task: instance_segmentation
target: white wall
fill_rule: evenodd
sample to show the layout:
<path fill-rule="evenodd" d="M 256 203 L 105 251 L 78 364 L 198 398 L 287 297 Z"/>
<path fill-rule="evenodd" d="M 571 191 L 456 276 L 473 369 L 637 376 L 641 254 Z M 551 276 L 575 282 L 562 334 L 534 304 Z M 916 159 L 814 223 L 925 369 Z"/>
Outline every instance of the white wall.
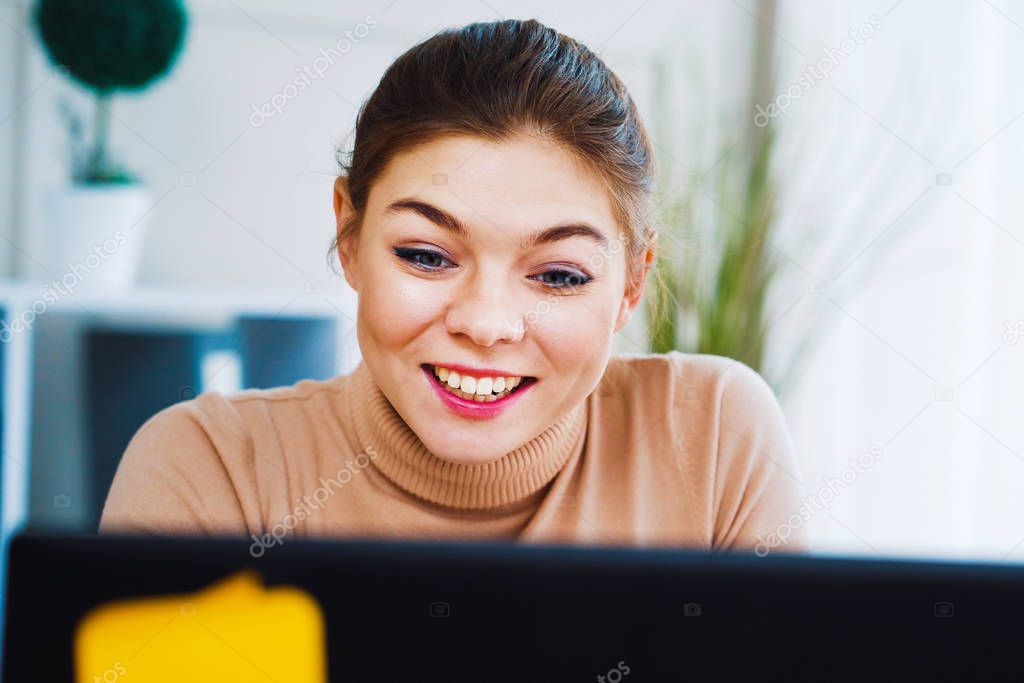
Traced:
<path fill-rule="evenodd" d="M 804 380 L 786 402 L 812 493 L 873 444 L 882 448 L 881 459 L 840 492 L 830 510 L 817 514 L 810 522 L 820 548 L 848 552 L 1024 557 L 1021 488 L 1024 483 L 1024 430 L 1019 419 L 1022 350 L 1002 343 L 1004 322 L 1024 319 L 1019 296 L 1024 255 L 1019 154 L 1024 126 L 1011 123 L 1024 109 L 1014 65 L 1024 56 L 1021 28 L 987 3 L 788 3 L 778 31 L 785 41 L 779 48 L 790 77 L 874 14 L 883 27 L 837 67 L 830 78 L 809 89 L 781 120 L 790 154 L 782 172 L 788 188 L 781 221 L 790 235 L 784 247 L 807 271 L 789 267 L 790 282 L 778 293 L 780 309 L 799 301 L 776 328 L 773 349 L 780 356 L 798 339 L 823 325 L 827 331 L 815 354 L 802 358 Z M 807 284 L 817 277 L 828 283 L 826 294 L 811 294 Z M 815 258 L 813 244 L 826 243 L 833 258 Z M 936 183 L 942 173 L 951 174 L 951 185 Z M 1024 14 L 998 2 L 1021 22 Z"/>
<path fill-rule="evenodd" d="M 336 168 L 332 149 L 351 132 L 357 107 L 373 88 L 387 64 L 402 51 L 437 28 L 497 16 L 483 3 L 451 3 L 428 6 L 416 3 L 305 3 L 299 9 L 282 2 L 221 3 L 210 0 L 190 3 L 191 19 L 186 48 L 173 74 L 141 95 L 119 97 L 114 106 L 113 145 L 134 168 L 143 171 L 155 197 L 140 275 L 141 282 L 300 288 L 308 278 L 328 278 L 325 255 L 334 228 L 329 195 Z M 25 71 L 25 88 L 38 90 L 25 105 L 17 136 L 27 141 L 25 156 L 15 159 L 5 153 L 3 166 L 7 174 L 13 166 L 24 179 L 25 198 L 10 226 L 27 255 L 45 249 L 39 229 L 46 190 L 64 183 L 63 130 L 56 114 L 57 98 L 76 89 L 56 77 L 40 52 L 32 47 Z M 584 12 L 585 2 L 553 8 L 535 2 L 532 7 L 517 6 L 518 15 L 535 14 L 598 44 L 609 38 L 604 51 L 639 92 L 643 90 L 649 45 L 640 40 L 669 10 L 645 8 L 616 30 L 632 11 Z M 317 48 L 332 46 L 369 15 L 378 25 L 318 81 L 288 102 L 283 112 L 255 128 L 250 120 L 252 105 L 267 102 L 318 56 Z M 28 256 L 16 254 L 12 273 L 29 277 L 41 274 Z M 10 52 L 25 41 L 0 25 L 0 49 Z M 196 186 L 182 185 L 183 174 L 194 174 Z M 24 13 L 16 7 L 6 6 L 7 15 Z M 0 208 L 11 215 L 10 196 Z"/>

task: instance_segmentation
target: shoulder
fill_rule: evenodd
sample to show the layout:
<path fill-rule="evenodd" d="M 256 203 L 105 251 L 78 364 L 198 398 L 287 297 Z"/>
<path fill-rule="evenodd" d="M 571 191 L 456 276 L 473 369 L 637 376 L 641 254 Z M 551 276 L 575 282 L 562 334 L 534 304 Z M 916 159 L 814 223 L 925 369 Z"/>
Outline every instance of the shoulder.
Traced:
<path fill-rule="evenodd" d="M 105 504 L 101 529 L 129 528 L 155 530 L 243 530 L 248 526 L 258 526 L 261 504 L 253 498 L 261 488 L 258 479 L 279 476 L 286 471 L 283 449 L 274 447 L 283 423 L 300 414 L 311 401 L 332 391 L 342 378 L 323 381 L 303 380 L 294 385 L 229 393 L 209 391 L 171 405 L 154 414 L 137 429 L 122 455 Z"/>
<path fill-rule="evenodd" d="M 138 451 L 141 445 L 174 444 L 190 446 L 171 450 L 160 449 L 169 456 L 185 459 L 209 451 L 225 459 L 236 460 L 240 457 L 251 456 L 254 450 L 254 439 L 262 442 L 267 430 L 274 431 L 285 423 L 296 419 L 312 410 L 325 406 L 333 410 L 334 402 L 329 400 L 340 392 L 347 376 L 339 376 L 326 380 L 301 380 L 291 385 L 262 389 L 249 389 L 236 392 L 206 391 L 160 410 L 139 427 L 132 440 L 130 451 Z M 317 399 L 321 403 L 315 408 L 310 407 Z"/>
<path fill-rule="evenodd" d="M 772 450 L 789 447 L 789 437 L 782 411 L 774 391 L 761 375 L 743 362 L 722 356 L 672 351 L 660 354 L 627 354 L 612 356 L 598 390 L 602 404 L 613 407 L 613 412 L 626 416 L 641 413 L 661 416 L 667 413 L 673 416 L 666 426 L 675 433 L 700 431 L 713 434 L 721 458 L 722 447 L 735 437 L 755 442 L 772 442 Z"/>
<path fill-rule="evenodd" d="M 601 400 L 615 402 L 613 411 L 620 411 L 626 421 L 638 420 L 645 434 L 663 434 L 674 458 L 682 459 L 689 486 L 699 480 L 699 490 L 708 490 L 714 547 L 752 547 L 783 523 L 795 509 L 801 492 L 800 475 L 792 438 L 775 392 L 761 375 L 743 362 L 721 356 L 676 352 L 614 356 L 610 362 Z M 787 543 L 792 550 L 805 545 L 802 533 L 794 533 Z M 667 405 L 671 420 L 662 420 Z M 658 452 L 658 457 L 668 457 L 668 453 Z"/>
<path fill-rule="evenodd" d="M 247 440 L 252 438 L 252 434 L 273 423 L 285 422 L 299 417 L 313 410 L 334 406 L 333 398 L 342 392 L 348 376 L 338 376 L 325 380 L 304 379 L 290 385 L 258 389 L 248 389 L 230 393 L 215 391 L 204 392 L 192 399 L 171 406 L 153 418 L 161 418 L 168 424 L 192 421 L 217 440 Z"/>
<path fill-rule="evenodd" d="M 631 386 L 638 391 L 649 392 L 654 389 L 662 391 L 662 399 L 675 399 L 681 401 L 700 402 L 712 407 L 722 406 L 731 410 L 741 407 L 770 410 L 777 407 L 774 392 L 760 374 L 741 361 L 717 355 L 671 351 L 658 354 L 618 354 L 610 359 L 602 384 L 605 393 L 619 393 Z"/>
<path fill-rule="evenodd" d="M 243 462 L 250 451 L 250 441 L 242 425 L 222 396 L 202 395 L 164 408 L 145 421 L 134 433 L 120 459 L 104 503 L 100 521 L 100 531 L 192 532 L 203 531 L 244 531 L 246 527 L 232 482 L 230 462 Z"/>

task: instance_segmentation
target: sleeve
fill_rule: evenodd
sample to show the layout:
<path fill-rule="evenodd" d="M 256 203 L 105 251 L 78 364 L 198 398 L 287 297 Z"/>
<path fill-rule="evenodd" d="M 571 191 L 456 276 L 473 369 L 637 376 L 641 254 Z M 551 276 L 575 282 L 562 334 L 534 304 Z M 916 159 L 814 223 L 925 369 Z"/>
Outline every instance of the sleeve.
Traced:
<path fill-rule="evenodd" d="M 724 550 L 753 550 L 759 557 L 774 552 L 805 552 L 808 548 L 807 520 L 801 505 L 804 491 L 793 443 L 782 410 L 772 389 L 758 373 L 742 362 L 730 360 L 730 365 L 724 370 L 719 399 L 713 548 Z"/>
<path fill-rule="evenodd" d="M 119 463 L 101 514 L 98 532 L 204 535 L 248 533 L 245 518 L 235 487 L 218 451 L 202 423 L 203 410 L 192 400 L 167 407 L 146 421 L 132 437 Z"/>

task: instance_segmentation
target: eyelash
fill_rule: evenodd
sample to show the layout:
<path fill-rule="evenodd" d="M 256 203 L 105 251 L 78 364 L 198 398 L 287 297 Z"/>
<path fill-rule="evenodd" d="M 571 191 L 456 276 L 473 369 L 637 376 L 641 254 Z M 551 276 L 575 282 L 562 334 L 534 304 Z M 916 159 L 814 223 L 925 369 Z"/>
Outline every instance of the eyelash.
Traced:
<path fill-rule="evenodd" d="M 416 257 L 422 256 L 435 257 L 448 261 L 448 259 L 436 251 L 402 247 L 396 247 L 393 252 L 400 258 L 423 270 L 430 271 L 440 270 L 440 266 L 431 266 L 415 261 Z"/>
<path fill-rule="evenodd" d="M 561 290 L 584 287 L 592 281 L 593 277 L 581 271 L 563 268 L 553 268 L 540 274 L 541 277 L 554 274 L 564 276 L 565 284 L 556 284 L 540 281 L 543 287 L 553 290 Z M 442 269 L 442 266 L 431 266 L 415 260 L 421 256 L 434 257 L 447 261 L 448 259 L 436 251 L 431 250 L 401 247 L 393 248 L 395 255 L 419 269 L 429 272 L 435 272 Z"/>

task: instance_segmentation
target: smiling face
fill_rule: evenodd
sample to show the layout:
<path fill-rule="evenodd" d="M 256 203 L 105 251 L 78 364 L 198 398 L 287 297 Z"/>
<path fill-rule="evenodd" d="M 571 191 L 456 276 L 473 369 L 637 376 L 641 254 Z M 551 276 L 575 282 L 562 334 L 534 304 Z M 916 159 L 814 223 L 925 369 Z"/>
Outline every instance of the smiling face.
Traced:
<path fill-rule="evenodd" d="M 456 463 L 481 463 L 494 460 L 532 440 L 586 398 L 599 383 L 612 349 L 612 333 L 626 324 L 643 288 L 627 289 L 626 237 L 615 218 L 611 197 L 596 174 L 589 171 L 567 150 L 522 134 L 499 143 L 472 136 L 444 136 L 396 155 L 372 185 L 356 245 L 338 245 L 347 282 L 358 292 L 357 336 L 365 364 L 391 404 L 432 453 Z M 344 178 L 335 183 L 334 205 L 339 224 L 354 215 Z"/>

